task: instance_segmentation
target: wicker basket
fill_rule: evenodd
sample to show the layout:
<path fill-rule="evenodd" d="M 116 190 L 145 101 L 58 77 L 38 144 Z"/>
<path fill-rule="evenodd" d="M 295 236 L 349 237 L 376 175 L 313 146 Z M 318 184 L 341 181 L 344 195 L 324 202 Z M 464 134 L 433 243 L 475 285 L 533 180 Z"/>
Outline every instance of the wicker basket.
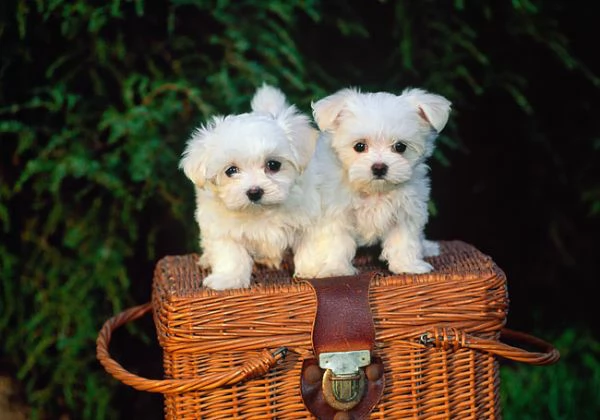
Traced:
<path fill-rule="evenodd" d="M 164 393 L 166 419 L 211 418 L 240 418 L 273 419 L 313 418 L 304 404 L 299 388 L 303 361 L 313 357 L 311 334 L 316 308 L 314 292 L 307 283 L 291 279 L 289 266 L 278 270 L 255 269 L 252 288 L 218 292 L 201 288 L 201 282 L 206 273 L 197 266 L 197 255 L 164 257 L 156 266 L 152 302 L 127 310 L 106 322 L 98 338 L 98 358 L 108 372 L 121 381 L 139 390 Z M 374 354 L 381 359 L 385 373 L 384 395 L 370 414 L 370 418 L 395 419 L 500 418 L 498 356 L 526 363 L 541 365 L 557 362 L 559 354 L 550 344 L 530 336 L 505 329 L 508 301 L 505 275 L 490 258 L 469 245 L 458 241 L 441 243 L 442 255 L 428 259 L 436 271 L 422 275 L 391 275 L 367 249 L 354 260 L 362 272 L 378 272 L 372 279 L 368 297 L 375 327 Z M 139 377 L 129 372 L 109 356 L 108 347 L 114 329 L 151 311 L 154 317 L 159 341 L 164 353 L 165 380 L 153 380 Z M 501 340 L 501 336 L 536 348 L 538 353 L 507 345 Z"/>

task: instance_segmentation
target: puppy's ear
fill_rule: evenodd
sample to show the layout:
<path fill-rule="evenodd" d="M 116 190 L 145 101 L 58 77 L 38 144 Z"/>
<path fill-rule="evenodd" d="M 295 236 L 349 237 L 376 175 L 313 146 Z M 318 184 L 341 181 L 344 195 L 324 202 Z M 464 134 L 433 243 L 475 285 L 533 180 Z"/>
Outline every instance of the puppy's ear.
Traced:
<path fill-rule="evenodd" d="M 206 146 L 207 139 L 225 118 L 220 116 L 215 116 L 205 125 L 198 128 L 193 132 L 191 137 L 188 141 L 178 168 L 183 170 L 186 176 L 198 187 L 203 187 L 206 182 L 207 176 L 207 168 L 209 157 L 209 153 Z"/>
<path fill-rule="evenodd" d="M 270 114 L 275 118 L 289 107 L 286 101 L 285 95 L 278 89 L 264 83 L 256 92 L 251 102 L 251 109 L 256 112 L 261 112 Z"/>
<path fill-rule="evenodd" d="M 403 92 L 401 96 L 406 98 L 418 107 L 418 112 L 420 117 L 431 125 L 438 133 L 441 132 L 447 123 L 452 103 L 442 96 L 435 94 L 429 93 L 421 89 L 408 89 Z"/>
<path fill-rule="evenodd" d="M 311 160 L 315 151 L 318 135 L 318 131 L 312 127 L 309 118 L 298 111 L 295 106 L 290 106 L 278 116 L 277 120 L 279 124 L 284 130 L 289 140 L 297 169 L 302 172 Z"/>
<path fill-rule="evenodd" d="M 348 99 L 356 95 L 358 91 L 354 89 L 343 89 L 314 103 L 311 104 L 314 118 L 320 130 L 325 131 L 329 131 L 334 130 L 338 127 L 344 112 L 345 112 Z"/>

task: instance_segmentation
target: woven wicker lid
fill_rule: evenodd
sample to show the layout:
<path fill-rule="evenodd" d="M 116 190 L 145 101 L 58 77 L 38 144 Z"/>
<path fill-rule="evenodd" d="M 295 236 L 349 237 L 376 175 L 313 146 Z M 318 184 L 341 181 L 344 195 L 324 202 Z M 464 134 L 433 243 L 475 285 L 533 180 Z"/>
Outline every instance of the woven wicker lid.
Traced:
<path fill-rule="evenodd" d="M 439 241 L 441 251 L 439 256 L 426 258 L 434 267 L 434 271 L 426 274 L 394 274 L 388 271 L 386 264 L 378 259 L 380 248 L 360 248 L 354 261 L 355 266 L 362 272 L 374 272 L 379 273 L 378 278 L 408 284 L 455 280 L 459 281 L 468 278 L 477 278 L 504 275 L 490 257 L 484 254 L 471 245 L 460 241 Z M 187 254 L 178 256 L 167 256 L 161 259 L 156 266 L 154 281 L 154 294 L 159 296 L 163 299 L 171 297 L 184 297 L 197 294 L 203 295 L 215 293 L 241 293 L 235 290 L 215 292 L 202 288 L 202 281 L 210 272 L 198 265 L 199 254 Z M 293 277 L 293 266 L 290 255 L 283 262 L 280 269 L 270 269 L 256 265 L 253 271 L 251 289 L 269 288 L 295 284 Z"/>

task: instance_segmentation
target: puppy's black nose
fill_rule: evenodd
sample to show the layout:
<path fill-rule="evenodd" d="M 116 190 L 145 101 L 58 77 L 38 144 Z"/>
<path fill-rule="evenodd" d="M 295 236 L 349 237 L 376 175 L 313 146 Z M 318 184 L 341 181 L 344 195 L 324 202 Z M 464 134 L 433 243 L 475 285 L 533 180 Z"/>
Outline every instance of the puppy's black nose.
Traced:
<path fill-rule="evenodd" d="M 384 163 L 374 163 L 371 168 L 372 173 L 375 177 L 380 178 L 381 178 L 386 175 L 388 168 L 388 166 Z"/>
<path fill-rule="evenodd" d="M 264 193 L 263 189 L 259 187 L 253 187 L 248 190 L 247 190 L 246 194 L 250 201 L 255 202 L 259 201 L 262 197 Z"/>

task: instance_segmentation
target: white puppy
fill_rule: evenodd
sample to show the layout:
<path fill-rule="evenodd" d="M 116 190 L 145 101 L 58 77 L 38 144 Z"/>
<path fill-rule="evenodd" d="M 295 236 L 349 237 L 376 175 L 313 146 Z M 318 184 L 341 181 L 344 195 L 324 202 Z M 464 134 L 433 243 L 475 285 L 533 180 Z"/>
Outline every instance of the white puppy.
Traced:
<path fill-rule="evenodd" d="M 323 202 L 323 214 L 316 226 L 308 233 L 296 252 L 296 275 L 303 277 L 320 277 L 355 274 L 352 262 L 357 246 L 381 244 L 382 248 L 380 259 L 387 261 L 390 272 L 422 273 L 430 271 L 433 267 L 422 258 L 439 253 L 439 244 L 425 240 L 423 231 L 428 219 L 428 205 L 430 186 L 425 160 L 432 154 L 435 138 L 447 123 L 451 103 L 443 97 L 417 89 L 407 89 L 399 96 L 384 92 L 364 93 L 351 89 L 344 89 L 313 104 L 314 117 L 322 133 L 318 143 L 316 156 L 320 173 L 320 189 Z"/>
<path fill-rule="evenodd" d="M 212 270 L 205 279 L 204 286 L 215 289 L 249 287 L 254 261 L 272 267 L 279 267 L 284 252 L 289 248 L 293 248 L 307 225 L 316 220 L 320 210 L 320 204 L 314 171 L 309 164 L 314 153 L 318 132 L 311 126 L 309 118 L 287 103 L 282 91 L 266 85 L 258 89 L 251 103 L 252 112 L 237 115 L 217 116 L 194 132 L 187 144 L 180 165 L 186 175 L 196 186 L 196 219 L 199 224 L 203 251 L 199 264 Z"/>

